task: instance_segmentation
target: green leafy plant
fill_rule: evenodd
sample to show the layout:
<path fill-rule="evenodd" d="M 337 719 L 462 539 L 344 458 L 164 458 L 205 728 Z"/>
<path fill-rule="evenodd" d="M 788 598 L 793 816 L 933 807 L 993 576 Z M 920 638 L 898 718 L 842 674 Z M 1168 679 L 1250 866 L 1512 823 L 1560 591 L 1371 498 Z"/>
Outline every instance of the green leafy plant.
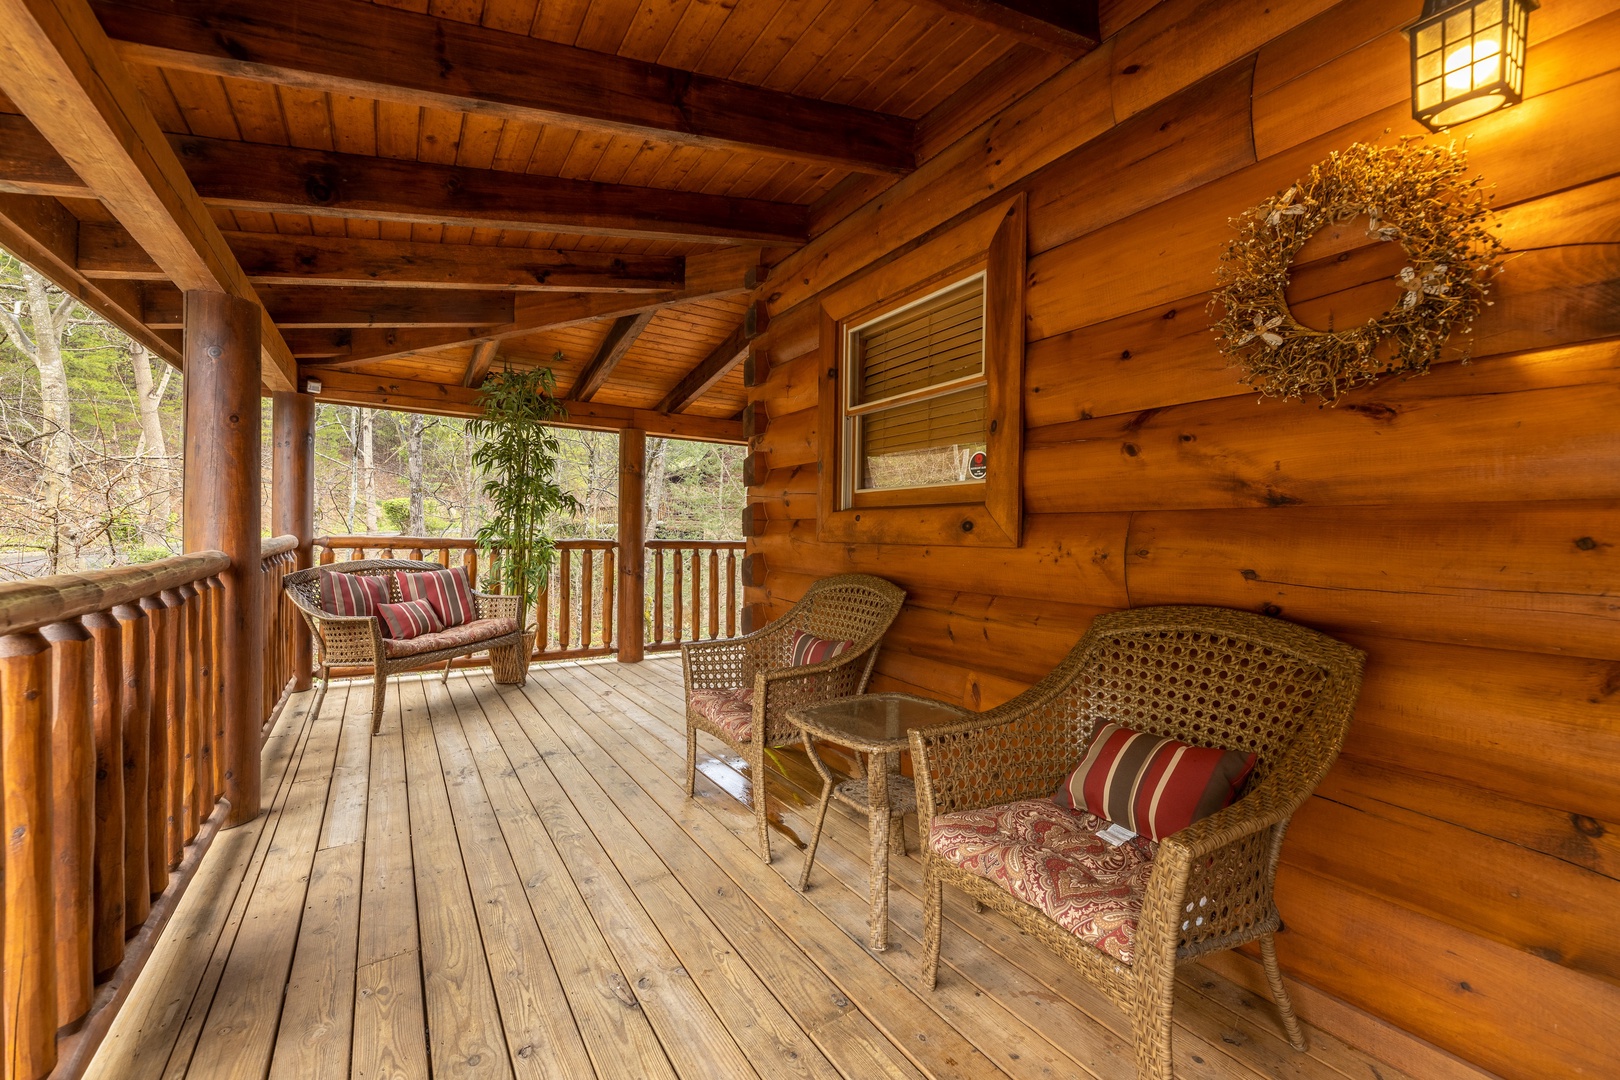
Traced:
<path fill-rule="evenodd" d="M 502 593 L 521 597 L 527 625 L 556 557 L 556 546 L 546 529 L 548 518 L 561 512 L 578 513 L 580 503 L 557 482 L 557 460 L 561 448 L 550 422 L 568 415 L 556 394 L 552 369 L 517 370 L 506 368 L 487 377 L 477 397 L 484 414 L 468 426 L 478 444 L 471 458 L 484 477 L 483 492 L 490 504 L 490 517 L 475 537 L 481 546 L 499 552 L 497 577 Z"/>

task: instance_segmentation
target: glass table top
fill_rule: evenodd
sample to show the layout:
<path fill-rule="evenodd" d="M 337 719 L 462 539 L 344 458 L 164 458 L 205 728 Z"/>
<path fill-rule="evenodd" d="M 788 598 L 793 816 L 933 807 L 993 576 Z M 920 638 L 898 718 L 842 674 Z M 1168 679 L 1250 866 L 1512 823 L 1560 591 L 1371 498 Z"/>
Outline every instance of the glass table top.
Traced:
<path fill-rule="evenodd" d="M 915 728 L 959 722 L 971 714 L 961 707 L 901 693 L 880 693 L 845 698 L 793 711 L 789 718 L 814 734 L 858 747 L 904 748 L 907 742 L 907 731 Z"/>

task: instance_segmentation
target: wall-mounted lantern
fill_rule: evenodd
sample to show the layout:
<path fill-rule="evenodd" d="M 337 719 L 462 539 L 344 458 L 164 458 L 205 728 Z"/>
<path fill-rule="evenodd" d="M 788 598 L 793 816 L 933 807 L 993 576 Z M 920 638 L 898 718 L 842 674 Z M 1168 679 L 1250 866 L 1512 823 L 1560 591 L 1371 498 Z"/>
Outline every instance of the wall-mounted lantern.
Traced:
<path fill-rule="evenodd" d="M 1478 118 L 1522 99 L 1528 15 L 1540 5 L 1534 0 L 1425 0 L 1421 19 L 1407 32 L 1411 43 L 1414 117 L 1432 131 Z"/>

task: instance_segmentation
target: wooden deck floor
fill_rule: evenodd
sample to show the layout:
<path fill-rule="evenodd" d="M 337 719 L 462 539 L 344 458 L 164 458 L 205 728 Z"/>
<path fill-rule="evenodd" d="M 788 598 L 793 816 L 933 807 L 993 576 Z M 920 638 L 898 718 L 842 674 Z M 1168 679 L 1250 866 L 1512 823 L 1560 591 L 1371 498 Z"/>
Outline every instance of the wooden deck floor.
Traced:
<path fill-rule="evenodd" d="M 751 848 L 750 780 L 741 761 L 709 758 L 696 801 L 683 797 L 680 666 L 667 657 L 637 665 L 591 662 L 535 669 L 525 689 L 496 687 L 484 673 L 394 681 L 383 735 L 368 736 L 370 686 L 337 684 L 315 718 L 305 695 L 287 709 L 265 748 L 268 814 L 219 838 L 89 1074 L 99 1080 L 261 1078 L 712 1078 L 1132 1077 L 1126 1021 L 1045 949 L 948 895 L 944 963 L 937 992 L 918 989 L 920 863 L 914 855 L 895 861 L 891 950 L 875 955 L 864 947 L 865 838 L 860 823 L 835 807 L 808 891 L 795 891 L 812 776 L 804 758 L 787 756 L 768 784 L 779 808 L 775 863 L 764 866 Z M 1310 1055 L 1289 1051 L 1268 1006 L 1220 977 L 1189 973 L 1177 1005 L 1180 1077 L 1394 1080 L 1404 1075 L 1314 1031 Z"/>

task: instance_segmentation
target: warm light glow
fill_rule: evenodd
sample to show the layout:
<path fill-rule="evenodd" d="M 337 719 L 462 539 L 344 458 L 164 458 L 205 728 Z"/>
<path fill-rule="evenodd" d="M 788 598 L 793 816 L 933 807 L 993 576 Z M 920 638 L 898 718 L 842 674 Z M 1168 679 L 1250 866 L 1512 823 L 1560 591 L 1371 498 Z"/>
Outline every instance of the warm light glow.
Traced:
<path fill-rule="evenodd" d="M 1445 65 L 1445 83 L 1448 94 L 1461 94 L 1499 79 L 1501 68 L 1500 43 L 1493 37 L 1470 44 L 1465 44 L 1448 54 Z"/>

